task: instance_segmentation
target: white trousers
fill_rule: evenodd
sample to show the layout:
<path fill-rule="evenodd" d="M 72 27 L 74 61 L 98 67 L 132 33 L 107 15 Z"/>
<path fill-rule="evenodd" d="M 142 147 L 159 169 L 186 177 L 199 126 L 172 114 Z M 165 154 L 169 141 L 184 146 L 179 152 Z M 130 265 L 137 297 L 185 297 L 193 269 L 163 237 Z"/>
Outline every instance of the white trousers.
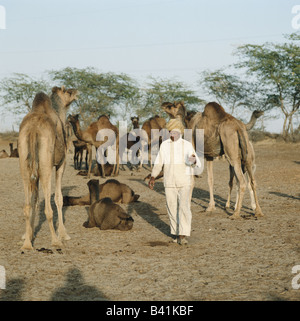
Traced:
<path fill-rule="evenodd" d="M 190 236 L 191 231 L 191 227 L 192 215 L 190 207 L 191 199 L 190 194 L 191 196 L 191 186 L 185 186 L 181 187 L 165 187 L 165 191 L 166 199 L 167 210 L 170 222 L 170 230 L 172 235 L 179 235 Z"/>

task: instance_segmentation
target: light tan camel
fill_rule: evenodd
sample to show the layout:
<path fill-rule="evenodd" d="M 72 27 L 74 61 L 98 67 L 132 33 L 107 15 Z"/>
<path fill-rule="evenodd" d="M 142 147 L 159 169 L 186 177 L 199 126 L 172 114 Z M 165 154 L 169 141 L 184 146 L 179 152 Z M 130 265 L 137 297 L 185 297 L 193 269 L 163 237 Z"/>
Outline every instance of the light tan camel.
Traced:
<path fill-rule="evenodd" d="M 148 155 L 152 155 L 151 154 L 151 150 L 157 147 L 159 147 L 162 140 L 161 137 L 157 131 L 153 131 L 151 130 L 156 130 L 161 131 L 166 125 L 166 120 L 163 118 L 157 115 L 153 117 L 152 117 L 144 122 L 142 126 L 142 131 L 140 141 L 141 139 L 141 153 L 140 168 L 142 167 L 144 158 L 144 151 L 146 146 L 148 145 Z M 150 161 L 150 165 L 152 169 L 152 161 L 151 156 L 149 157 Z"/>
<path fill-rule="evenodd" d="M 125 231 L 132 229 L 134 221 L 132 217 L 123 210 L 119 205 L 114 203 L 110 198 L 106 197 L 99 200 L 99 184 L 98 180 L 90 180 L 87 184 L 89 188 L 90 195 L 90 204 L 88 221 L 82 225 L 87 228 L 98 227 L 102 230 L 115 229 Z"/>
<path fill-rule="evenodd" d="M 194 115 L 188 123 L 188 129 L 193 129 L 193 142 L 195 149 L 197 145 L 195 141 L 197 138 L 196 129 L 204 129 L 204 156 L 207 162 L 208 180 L 210 199 L 209 205 L 206 211 L 211 211 L 215 210 L 215 205 L 213 193 L 213 159 L 224 154 L 233 169 L 237 182 L 238 194 L 238 198 L 235 210 L 231 218 L 234 219 L 240 217 L 240 211 L 245 190 L 246 185 L 243 173 L 247 171 L 256 206 L 255 211 L 255 216 L 264 216 L 259 205 L 256 190 L 256 184 L 253 172 L 253 157 L 247 157 L 251 148 L 247 132 L 246 125 L 229 114 L 225 112 L 222 106 L 212 101 L 205 106 L 203 113 L 199 112 Z M 185 108 L 183 102 L 165 103 L 161 107 L 173 118 L 185 116 Z"/>
<path fill-rule="evenodd" d="M 134 192 L 129 186 L 114 179 L 109 179 L 104 183 L 99 185 L 99 199 L 107 197 L 111 198 L 113 202 L 125 204 L 129 204 L 130 203 L 135 202 L 139 199 L 140 195 L 134 193 Z M 80 197 L 64 196 L 63 201 L 64 206 L 71 206 L 80 205 L 80 206 L 87 205 L 91 205 L 90 201 L 89 194 Z M 99 183 L 98 179 L 93 181 L 98 181 L 98 185 Z"/>
<path fill-rule="evenodd" d="M 63 199 L 61 189 L 61 183 L 66 161 L 66 140 L 64 128 L 66 112 L 70 104 L 77 99 L 78 90 L 54 87 L 52 90 L 51 99 L 45 93 L 38 93 L 33 102 L 32 111 L 25 116 L 20 126 L 18 142 L 20 170 L 23 180 L 25 196 L 24 214 L 25 214 L 26 225 L 25 240 L 22 249 L 33 249 L 32 245 L 34 222 L 37 206 L 39 183 L 41 181 L 43 191 L 45 199 L 45 212 L 50 228 L 52 239 L 52 245 L 57 246 L 62 246 L 62 239 L 66 240 L 70 239 L 64 226 L 62 212 Z M 53 212 L 50 201 L 51 195 L 51 179 L 53 166 L 56 171 L 55 202 L 57 208 L 59 221 L 58 232 L 58 236 L 56 235 L 53 223 Z"/>
<path fill-rule="evenodd" d="M 4 150 L 0 151 L 0 158 L 8 158 L 9 156 L 7 152 L 3 149 Z"/>
<path fill-rule="evenodd" d="M 8 157 L 14 157 L 18 158 L 19 157 L 18 148 L 13 149 L 15 148 L 13 148 L 13 143 L 11 143 L 9 144 L 10 148 L 10 156 Z"/>
<path fill-rule="evenodd" d="M 230 164 L 229 166 L 229 170 L 230 174 L 229 185 L 228 196 L 227 200 L 226 205 L 225 207 L 229 209 L 230 208 L 230 204 L 231 194 L 233 186 L 233 180 L 235 175 L 234 170 L 234 169 Z M 248 190 L 250 195 L 251 205 L 252 210 L 255 211 L 256 207 L 256 205 L 253 190 L 252 190 L 249 178 L 248 172 L 245 172 L 245 177 L 247 185 Z M 256 168 L 255 159 L 255 155 L 253 146 L 251 142 L 249 140 L 249 145 L 248 156 L 251 160 L 253 173 L 255 173 Z M 239 196 L 238 185 L 237 188 L 236 200 L 234 208 L 236 210 L 238 204 L 238 200 Z"/>
<path fill-rule="evenodd" d="M 104 147 L 113 146 L 115 143 L 116 153 L 116 161 L 114 164 L 113 176 L 118 175 L 119 167 L 119 132 L 117 127 L 111 124 L 108 117 L 105 115 L 100 116 L 97 121 L 90 124 L 86 130 L 82 131 L 80 126 L 79 119 L 79 114 L 76 115 L 69 115 L 68 120 L 73 127 L 74 132 L 77 138 L 82 141 L 85 142 L 91 146 L 95 146 L 96 149 L 99 148 L 101 149 L 100 154 L 102 158 L 100 159 L 102 170 L 102 177 L 105 177 L 104 162 L 103 156 L 105 151 Z M 96 139 L 98 132 L 103 129 L 113 130 L 114 135 L 105 136 L 106 140 L 98 141 Z M 91 169 L 92 165 L 92 148 L 88 149 L 90 156 L 89 161 L 88 178 L 90 178 Z"/>

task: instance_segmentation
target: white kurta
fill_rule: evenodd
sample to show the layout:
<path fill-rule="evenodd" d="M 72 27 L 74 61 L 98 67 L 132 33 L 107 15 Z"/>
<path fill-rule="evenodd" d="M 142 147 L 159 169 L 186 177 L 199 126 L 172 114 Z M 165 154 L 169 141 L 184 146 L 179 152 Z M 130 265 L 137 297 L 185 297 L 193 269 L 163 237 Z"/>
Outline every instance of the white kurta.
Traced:
<path fill-rule="evenodd" d="M 190 198 L 193 181 L 193 170 L 192 165 L 189 161 L 189 156 L 196 155 L 196 166 L 201 168 L 201 163 L 191 143 L 181 138 L 174 142 L 170 139 L 166 140 L 161 144 L 160 149 L 155 161 L 151 176 L 156 177 L 164 167 L 164 184 L 166 196 L 166 202 L 170 223 L 171 234 L 176 235 L 181 235 L 190 236 L 192 215 L 190 208 Z"/>

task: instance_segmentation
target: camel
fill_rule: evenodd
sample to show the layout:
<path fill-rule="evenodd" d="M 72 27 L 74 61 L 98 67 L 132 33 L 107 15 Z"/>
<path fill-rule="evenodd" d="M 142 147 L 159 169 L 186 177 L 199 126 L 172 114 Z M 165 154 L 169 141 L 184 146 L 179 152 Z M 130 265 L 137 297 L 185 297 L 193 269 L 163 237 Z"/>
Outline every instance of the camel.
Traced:
<path fill-rule="evenodd" d="M 122 159 L 123 154 L 124 154 L 126 149 L 130 150 L 129 149 L 138 142 L 140 141 L 140 137 L 135 135 L 135 131 L 131 131 L 124 135 L 123 135 L 121 139 L 119 140 L 123 143 L 118 146 L 120 146 L 120 156 Z M 135 129 L 139 129 L 139 117 L 137 116 L 133 116 L 132 118 L 131 116 L 132 127 L 133 125 L 133 130 Z M 123 162 L 121 166 L 122 170 L 125 170 Z M 126 146 L 123 146 L 124 141 L 125 143 L 126 141 Z M 124 137 L 126 134 L 126 138 Z M 134 157 L 134 155 L 131 156 Z"/>
<path fill-rule="evenodd" d="M 230 174 L 229 185 L 228 196 L 225 208 L 228 209 L 230 208 L 230 204 L 231 194 L 233 186 L 233 181 L 235 173 L 234 174 L 234 169 L 230 164 L 229 166 L 229 170 Z M 255 211 L 256 207 L 253 190 L 252 190 L 249 178 L 248 172 L 245 172 L 245 177 L 247 185 L 248 190 L 250 195 L 251 205 L 252 210 Z M 249 145 L 248 156 L 251 160 L 253 173 L 255 173 L 256 168 L 255 161 L 255 155 L 253 145 L 249 140 Z M 235 209 L 237 208 L 239 195 L 239 191 L 237 189 L 236 200 L 234 208 Z"/>
<path fill-rule="evenodd" d="M 104 183 L 99 185 L 99 199 L 106 198 L 104 197 L 109 197 L 112 201 L 117 203 L 128 204 L 132 202 L 136 202 L 139 198 L 140 195 L 134 193 L 134 192 L 129 186 L 118 181 L 114 179 L 110 179 Z M 88 193 L 86 196 L 80 197 L 64 196 L 63 201 L 64 206 L 73 206 L 77 205 L 81 206 L 86 205 L 90 205 L 90 197 Z M 93 181 L 98 181 L 98 185 L 99 183 L 98 179 Z"/>
<path fill-rule="evenodd" d="M 4 150 L 0 151 L 0 159 L 3 158 L 8 158 L 9 156 L 7 152 L 3 149 Z"/>
<path fill-rule="evenodd" d="M 245 181 L 244 172 L 248 173 L 251 187 L 255 201 L 255 217 L 264 216 L 259 205 L 256 190 L 256 184 L 253 171 L 253 158 L 248 155 L 251 148 L 247 132 L 247 126 L 250 130 L 254 125 L 254 121 L 255 117 L 246 125 L 229 114 L 220 105 L 215 102 L 210 102 L 205 107 L 203 113 L 199 112 L 194 115 L 188 123 L 187 128 L 193 130 L 193 143 L 195 148 L 196 142 L 196 129 L 204 129 L 204 156 L 207 162 L 208 180 L 210 199 L 209 205 L 206 211 L 211 211 L 215 210 L 215 205 L 213 193 L 213 159 L 224 154 L 232 168 L 237 181 L 238 195 L 236 207 L 231 219 L 235 219 L 240 217 L 240 211 L 245 190 L 246 185 Z M 175 118 L 180 117 L 184 123 L 183 115 L 185 115 L 185 107 L 183 102 L 178 102 L 171 103 L 167 102 L 162 104 L 162 108 L 168 113 L 171 118 Z M 256 111 L 256 116 L 260 113 Z"/>
<path fill-rule="evenodd" d="M 159 146 L 162 140 L 158 133 L 151 130 L 155 129 L 159 131 L 161 131 L 166 125 L 166 120 L 157 115 L 153 117 L 152 117 L 144 122 L 142 126 L 141 141 L 142 146 L 141 149 L 142 149 L 141 153 L 140 168 L 141 168 L 143 164 L 143 159 L 144 155 L 143 154 L 145 146 L 148 144 L 148 154 L 151 155 L 151 150 Z M 150 156 L 150 165 L 152 169 L 152 161 Z"/>
<path fill-rule="evenodd" d="M 104 162 L 103 158 L 105 149 L 104 148 L 104 144 L 106 147 L 116 145 L 116 163 L 114 164 L 114 168 L 113 175 L 117 176 L 119 169 L 119 132 L 117 127 L 111 124 L 108 117 L 105 115 L 100 116 L 97 121 L 90 124 L 86 130 L 82 131 L 80 127 L 79 120 L 79 114 L 75 115 L 69 115 L 68 120 L 73 127 L 74 132 L 76 137 L 80 140 L 88 144 L 88 149 L 90 156 L 89 161 L 88 178 L 90 178 L 91 169 L 92 165 L 92 146 L 95 146 L 95 148 L 100 148 L 100 151 L 98 150 L 100 157 L 100 164 L 102 168 L 102 177 L 105 178 Z M 103 129 L 108 129 L 113 131 L 114 135 L 110 136 L 105 140 L 98 141 L 96 140 L 98 132 Z"/>
<path fill-rule="evenodd" d="M 39 180 L 41 182 L 45 200 L 45 214 L 49 225 L 52 238 L 52 245 L 62 247 L 62 240 L 70 240 L 64 225 L 62 211 L 63 199 L 61 189 L 62 178 L 66 162 L 66 152 L 67 150 L 64 126 L 66 119 L 66 112 L 72 102 L 77 99 L 78 90 L 72 89 L 66 90 L 63 85 L 61 88 L 57 87 L 53 87 L 51 97 L 42 92 L 36 94 L 33 102 L 32 109 L 24 118 L 20 126 L 18 142 L 20 170 L 24 185 L 25 199 L 24 212 L 26 224 L 25 238 L 22 249 L 33 249 L 32 242 L 33 236 L 34 220 L 37 209 L 37 203 L 39 191 Z M 59 224 L 58 227 L 58 236 L 56 235 L 53 223 L 53 211 L 51 207 L 51 179 L 53 166 L 56 170 L 55 193 L 55 203 L 57 208 Z"/>
<path fill-rule="evenodd" d="M 82 225 L 87 228 L 98 227 L 102 230 L 115 229 L 125 231 L 132 229 L 134 220 L 131 216 L 126 213 L 119 205 L 114 203 L 110 198 L 106 197 L 99 200 L 99 184 L 98 180 L 90 180 L 87 184 L 89 188 L 90 196 L 90 204 L 88 221 Z"/>
<path fill-rule="evenodd" d="M 9 144 L 10 148 L 10 156 L 8 157 L 14 157 L 18 158 L 19 157 L 18 148 L 13 149 L 15 148 L 13 148 L 13 143 L 11 143 Z"/>
<path fill-rule="evenodd" d="M 87 143 L 77 140 L 75 141 L 73 141 L 74 149 L 74 158 L 73 156 L 74 164 L 74 168 L 77 169 L 81 170 L 83 154 L 84 150 L 86 151 L 86 155 L 85 159 L 86 165 L 86 169 L 88 169 L 88 157 L 89 153 L 88 150 Z M 80 156 L 80 161 L 79 159 Z"/>

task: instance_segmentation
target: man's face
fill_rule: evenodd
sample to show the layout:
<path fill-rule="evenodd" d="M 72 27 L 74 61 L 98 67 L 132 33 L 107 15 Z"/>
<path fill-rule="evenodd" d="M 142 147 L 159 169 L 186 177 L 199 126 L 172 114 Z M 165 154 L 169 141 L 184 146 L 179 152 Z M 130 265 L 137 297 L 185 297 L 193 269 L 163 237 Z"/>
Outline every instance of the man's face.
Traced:
<path fill-rule="evenodd" d="M 176 130 L 173 130 L 169 132 L 170 134 L 170 139 L 173 141 L 177 141 L 180 137 L 180 132 Z"/>

